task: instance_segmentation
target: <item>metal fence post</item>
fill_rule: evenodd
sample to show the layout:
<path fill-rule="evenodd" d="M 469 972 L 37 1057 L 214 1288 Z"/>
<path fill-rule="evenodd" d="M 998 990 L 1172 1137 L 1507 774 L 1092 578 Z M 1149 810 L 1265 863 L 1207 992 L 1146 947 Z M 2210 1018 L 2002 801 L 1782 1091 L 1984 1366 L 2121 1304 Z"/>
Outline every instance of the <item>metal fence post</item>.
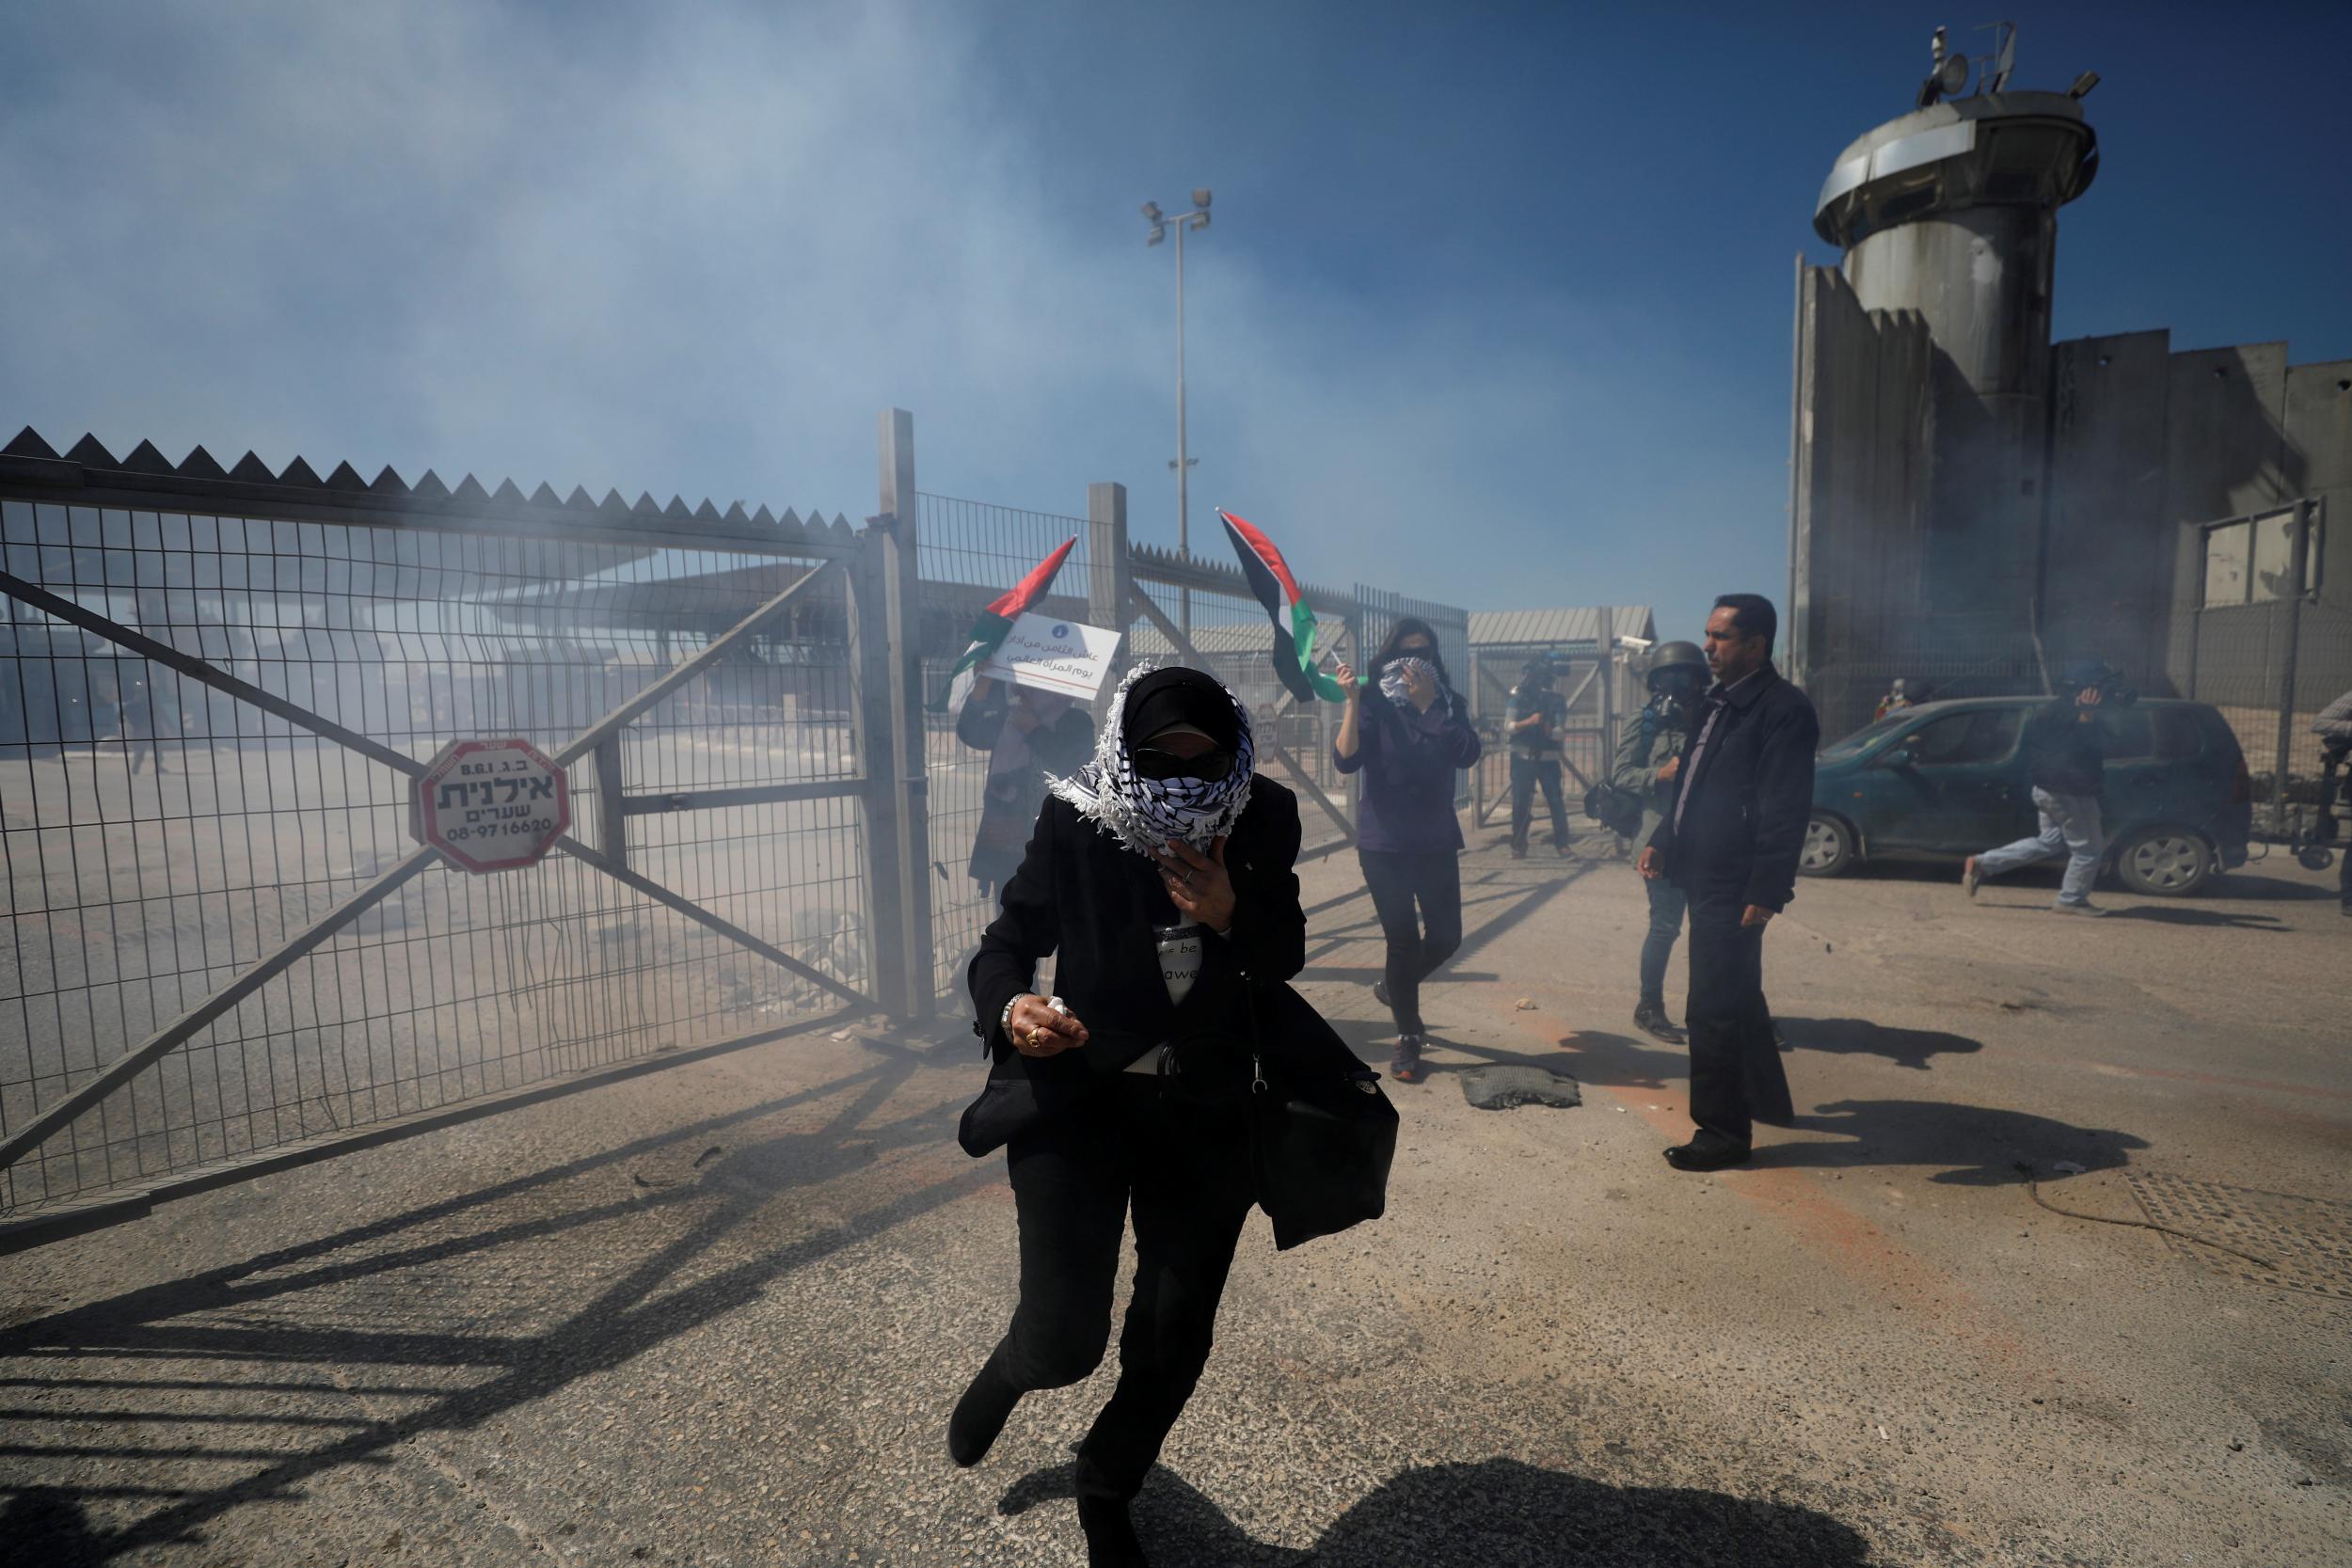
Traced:
<path fill-rule="evenodd" d="M 875 561 L 885 645 L 880 662 L 890 742 L 882 801 L 896 852 L 891 871 L 897 919 L 877 928 L 900 948 L 896 972 L 901 989 L 893 1008 L 906 1018 L 922 1019 L 933 1014 L 927 764 L 928 726 L 923 705 L 917 499 L 912 414 L 903 409 L 885 409 L 878 420 L 880 505 L 884 525 Z"/>
<path fill-rule="evenodd" d="M 628 863 L 624 797 L 624 765 L 621 735 L 617 730 L 599 740 L 592 751 L 596 784 L 596 849 L 612 862 L 625 866 Z"/>
<path fill-rule="evenodd" d="M 1120 483 L 1090 483 L 1088 500 L 1089 570 L 1088 583 L 1089 618 L 1093 624 L 1120 632 L 1121 640 L 1096 706 L 1098 724 L 1122 673 L 1131 662 L 1125 637 L 1131 624 L 1127 609 L 1132 584 L 1125 486 Z"/>
<path fill-rule="evenodd" d="M 2286 807 L 2295 728 L 2301 608 L 2310 543 L 2312 503 L 2303 500 L 2295 508 L 2288 576 L 2278 619 L 2283 619 L 2285 631 L 2280 691 L 2280 709 L 2273 789 L 2272 832 L 2288 832 Z"/>
<path fill-rule="evenodd" d="M 1599 608 L 1597 621 L 1598 650 L 1599 721 L 1600 732 L 1596 763 L 1596 778 L 1604 778 L 1613 763 L 1616 736 L 1617 671 L 1613 609 L 1606 606 Z"/>
<path fill-rule="evenodd" d="M 850 711 L 853 744 L 862 788 L 862 857 L 871 990 L 877 1001 L 891 1014 L 904 1014 L 908 1005 L 902 930 L 898 836 L 896 830 L 892 783 L 897 776 L 895 737 L 888 691 L 891 666 L 882 569 L 884 519 L 878 519 L 861 537 L 862 549 L 847 567 L 846 630 L 853 683 Z"/>

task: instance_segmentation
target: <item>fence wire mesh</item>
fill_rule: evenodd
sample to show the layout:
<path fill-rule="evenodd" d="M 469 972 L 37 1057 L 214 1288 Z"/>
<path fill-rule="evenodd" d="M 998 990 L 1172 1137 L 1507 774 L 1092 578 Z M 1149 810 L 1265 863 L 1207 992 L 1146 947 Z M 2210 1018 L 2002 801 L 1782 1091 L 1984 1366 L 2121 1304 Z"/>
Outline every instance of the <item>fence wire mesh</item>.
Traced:
<path fill-rule="evenodd" d="M 2319 712 L 2352 688 L 2352 611 L 2308 598 L 2200 610 L 2178 642 L 2173 660 L 2182 695 L 2215 705 L 2236 736 L 2249 766 L 2258 827 L 2276 835 L 2291 835 L 2314 816 L 2322 790 L 2324 742 L 2312 729 Z"/>
<path fill-rule="evenodd" d="M 9 597 L 0 626 L 0 865 L 9 895 L 0 935 L 0 1136 L 13 1132 L 408 854 L 406 779 L 398 771 Z M 532 870 L 484 877 L 427 870 L 0 1175 L 0 1210 L 15 1211 L 755 1028 L 762 1018 L 833 1006 L 813 986 L 560 853 Z M 453 738 L 514 734 L 552 751 L 807 569 L 785 554 L 167 511 L 103 510 L 0 500 L 8 571 L 421 761 Z M 850 666 L 839 594 L 795 609 L 623 732 L 624 772 L 632 798 L 852 779 Z M 844 797 L 628 816 L 627 852 L 641 872 L 851 985 L 868 969 L 857 804 Z M 592 843 L 612 781 L 581 768 L 573 831 Z"/>

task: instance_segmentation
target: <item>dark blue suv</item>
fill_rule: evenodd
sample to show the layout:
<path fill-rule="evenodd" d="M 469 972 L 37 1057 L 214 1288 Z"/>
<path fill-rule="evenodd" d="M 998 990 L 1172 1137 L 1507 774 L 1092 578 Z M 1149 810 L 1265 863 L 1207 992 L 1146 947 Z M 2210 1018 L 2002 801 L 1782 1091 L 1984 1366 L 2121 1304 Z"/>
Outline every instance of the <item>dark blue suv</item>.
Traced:
<path fill-rule="evenodd" d="M 2018 745 L 2026 719 L 2047 699 L 2005 696 L 1929 703 L 1894 714 L 1823 749 L 1818 755 L 1814 805 L 1800 869 L 1808 876 L 1835 877 L 1863 859 L 1958 860 L 2034 832 L 2038 821 Z M 2239 743 L 2221 715 L 2208 704 L 2148 700 L 2101 711 L 2106 757 L 2101 812 L 2109 846 L 2107 863 L 2126 888 L 2140 894 L 2180 895 L 2195 892 L 2216 874 L 2246 863 L 2251 821 L 2251 785 Z"/>

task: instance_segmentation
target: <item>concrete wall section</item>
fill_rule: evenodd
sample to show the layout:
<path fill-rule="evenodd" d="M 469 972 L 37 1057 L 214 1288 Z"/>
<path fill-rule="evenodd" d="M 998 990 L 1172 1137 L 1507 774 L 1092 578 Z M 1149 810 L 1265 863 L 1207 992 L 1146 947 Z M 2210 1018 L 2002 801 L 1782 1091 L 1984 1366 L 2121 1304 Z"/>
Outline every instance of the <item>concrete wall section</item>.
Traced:
<path fill-rule="evenodd" d="M 2325 513 L 2319 547 L 2319 596 L 2301 610 L 2296 701 L 2297 711 L 2312 712 L 2352 687 L 2352 359 L 2291 367 L 2285 374 L 2285 437 L 2301 467 L 2301 494 L 2321 501 Z"/>
<path fill-rule="evenodd" d="M 2166 509 L 2166 439 L 2169 367 L 2169 332 L 2159 330 L 2060 342 L 2054 346 L 2047 523 L 2042 577 L 2044 649 L 2054 668 L 2077 658 L 2101 658 L 2124 670 L 2152 694 L 2175 694 L 2164 672 L 2176 558 L 2175 522 Z"/>
<path fill-rule="evenodd" d="M 1820 708 L 1825 734 L 1839 735 L 1866 721 L 1889 669 L 1889 639 L 1903 636 L 1919 597 L 1922 411 L 1930 351 L 1925 322 L 1915 311 L 1867 312 L 1835 268 L 1806 268 L 1800 280 L 1794 461 L 1789 667 Z"/>
<path fill-rule="evenodd" d="M 2283 435 L 2286 344 L 2278 342 L 2177 353 L 2169 366 L 2166 428 L 2166 515 L 2176 526 L 2171 629 L 2166 673 L 2173 687 L 2185 692 L 2209 679 L 2236 680 L 2238 660 L 2251 656 L 2255 639 L 2230 637 L 2220 648 L 2198 627 L 2204 540 L 2196 525 L 2265 508 L 2299 493 L 2301 462 L 2291 458 Z"/>

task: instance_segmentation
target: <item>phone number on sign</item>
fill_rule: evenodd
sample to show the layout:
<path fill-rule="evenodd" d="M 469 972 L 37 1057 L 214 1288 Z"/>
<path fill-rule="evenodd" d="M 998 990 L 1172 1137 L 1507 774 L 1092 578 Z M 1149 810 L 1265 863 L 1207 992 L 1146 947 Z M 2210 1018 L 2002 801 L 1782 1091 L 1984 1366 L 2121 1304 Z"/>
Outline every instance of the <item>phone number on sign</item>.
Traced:
<path fill-rule="evenodd" d="M 495 823 L 469 826 L 460 825 L 443 829 L 441 836 L 453 843 L 463 843 L 471 840 L 485 840 L 505 836 L 548 837 L 556 827 L 552 818 L 536 820 Z"/>

